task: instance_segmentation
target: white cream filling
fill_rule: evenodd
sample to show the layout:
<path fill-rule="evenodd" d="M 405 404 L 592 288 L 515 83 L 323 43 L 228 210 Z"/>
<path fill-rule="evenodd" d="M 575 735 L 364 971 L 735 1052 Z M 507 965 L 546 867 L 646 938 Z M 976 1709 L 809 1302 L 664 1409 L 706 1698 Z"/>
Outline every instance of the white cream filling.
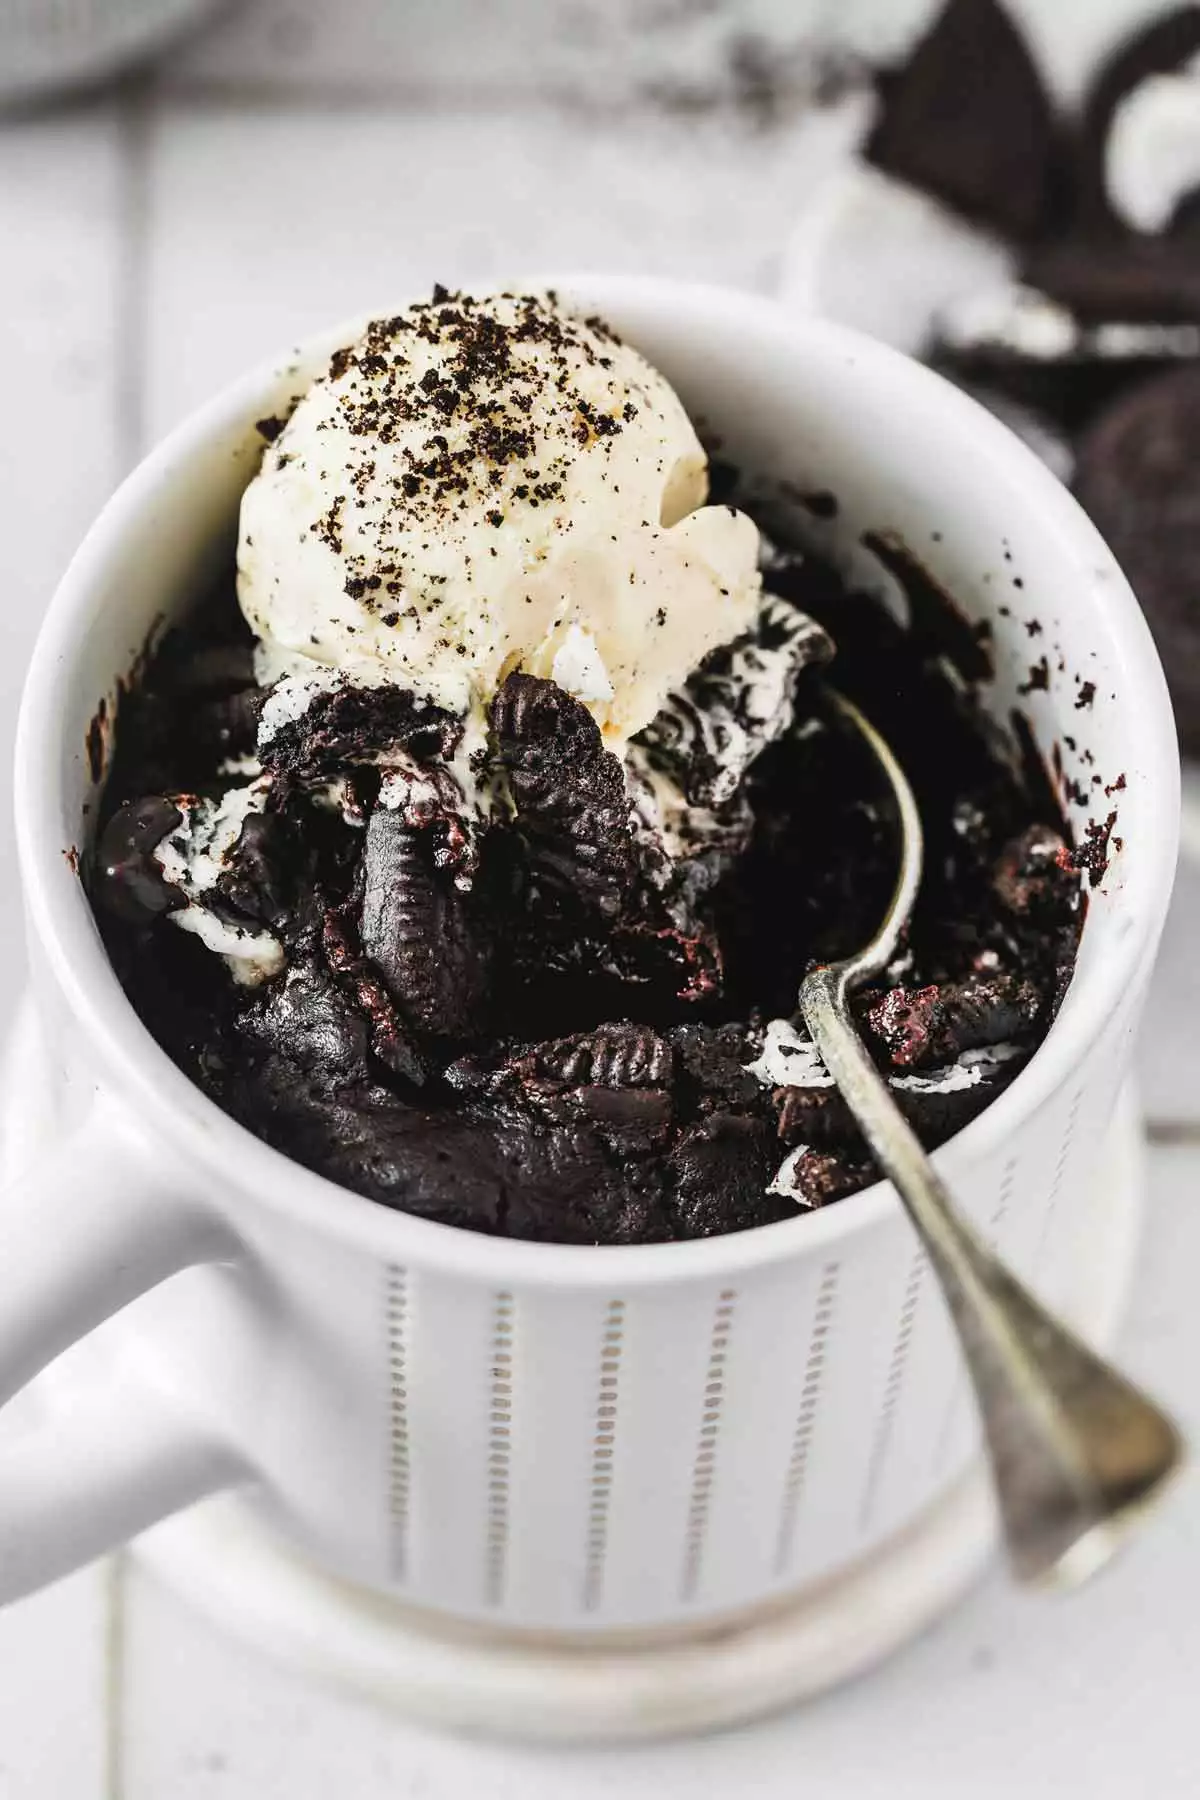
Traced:
<path fill-rule="evenodd" d="M 207 948 L 223 958 L 236 982 L 244 986 L 257 986 L 279 974 L 285 966 L 285 953 L 278 939 L 270 932 L 231 924 L 200 905 L 189 903 L 186 907 L 168 914 L 173 924 L 198 936 Z"/>
<path fill-rule="evenodd" d="M 1099 355 L 1112 358 L 1164 358 L 1185 360 L 1200 355 L 1200 325 L 1185 322 L 1162 324 L 1151 322 L 1127 322 L 1115 321 L 1098 324 L 1090 333 L 1090 341 Z"/>
<path fill-rule="evenodd" d="M 795 1187 L 795 1175 L 801 1161 L 809 1152 L 810 1146 L 803 1144 L 793 1149 L 785 1159 L 766 1190 L 767 1194 L 792 1199 L 801 1209 L 808 1204 Z"/>
<path fill-rule="evenodd" d="M 766 1087 L 826 1088 L 835 1085 L 812 1042 L 786 1020 L 770 1021 L 763 1050 L 758 1059 L 744 1067 Z M 1003 1044 L 964 1051 L 954 1063 L 936 1069 L 907 1075 L 889 1074 L 887 1086 L 897 1091 L 929 1096 L 962 1093 L 980 1085 L 991 1072 L 1023 1053 L 1019 1045 Z M 806 1204 L 794 1188 L 795 1171 L 811 1147 L 803 1144 L 790 1152 L 765 1190 L 768 1194 L 796 1199 L 798 1205 Z"/>
<path fill-rule="evenodd" d="M 218 800 L 177 797 L 174 803 L 182 815 L 182 823 L 158 844 L 154 854 L 167 881 L 193 899 L 212 887 L 226 867 L 247 817 L 263 810 L 270 783 L 260 779 L 244 787 L 229 788 Z"/>
<path fill-rule="evenodd" d="M 182 815 L 181 823 L 153 851 L 166 881 L 186 898 L 186 905 L 166 915 L 177 928 L 196 934 L 209 949 L 224 958 L 235 980 L 243 985 L 256 985 L 281 972 L 285 959 L 282 945 L 269 930 L 235 924 L 220 917 L 203 901 L 227 867 L 247 817 L 263 810 L 270 787 L 269 779 L 259 779 L 244 787 L 230 788 L 218 801 L 179 795 L 173 802 Z"/>
<path fill-rule="evenodd" d="M 630 743 L 624 760 L 636 829 L 644 840 L 657 843 L 669 864 L 738 836 L 738 820 L 714 811 L 715 805 L 727 810 L 753 760 L 793 723 L 796 683 L 804 667 L 828 654 L 828 639 L 820 625 L 770 593 L 765 594 L 755 632 L 780 636 L 780 642 L 767 646 L 754 637 L 728 651 L 729 669 L 723 676 L 694 674 L 682 693 L 671 695 L 646 734 L 648 741 Z M 689 803 L 682 786 L 686 769 L 700 755 L 719 771 L 710 783 L 713 806 Z M 803 721 L 796 729 L 803 731 L 812 721 Z"/>
<path fill-rule="evenodd" d="M 629 747 L 625 767 L 627 788 L 631 802 L 634 829 L 641 841 L 665 859 L 662 871 L 664 879 L 669 872 L 668 866 L 720 842 L 730 829 L 727 823 L 709 808 L 690 804 L 673 776 L 651 764 L 644 747 L 634 744 Z"/>
<path fill-rule="evenodd" d="M 950 1094 L 965 1091 L 977 1086 L 999 1066 L 1021 1054 L 1020 1046 L 1003 1044 L 967 1050 L 953 1063 L 937 1069 L 905 1075 L 891 1075 L 887 1084 L 895 1090 L 926 1095 Z"/>
<path fill-rule="evenodd" d="M 949 349 L 965 354 L 982 345 L 990 345 L 1023 360 L 1056 361 L 1080 352 L 1103 358 L 1188 358 L 1200 354 L 1200 325 L 1187 322 L 1109 321 L 1082 328 L 1067 307 L 1036 290 L 1014 283 L 969 297 L 942 311 L 937 320 L 937 337 Z"/>
<path fill-rule="evenodd" d="M 834 1086 L 834 1077 L 826 1070 L 815 1043 L 788 1020 L 774 1019 L 767 1024 L 763 1048 L 759 1056 L 744 1068 L 765 1087 L 827 1088 Z"/>
<path fill-rule="evenodd" d="M 1006 283 L 961 298 L 941 309 L 936 319 L 937 335 L 948 348 L 967 351 L 982 343 L 993 343 L 1024 359 L 1053 361 L 1068 356 L 1077 346 L 1080 331 L 1070 311 L 1042 293 L 1018 283 Z"/>
<path fill-rule="evenodd" d="M 306 789 L 306 797 L 314 804 L 324 809 L 338 813 L 348 826 L 362 828 L 366 822 L 363 814 L 351 800 L 349 782 L 344 778 L 338 777 L 320 785 L 311 786 Z"/>

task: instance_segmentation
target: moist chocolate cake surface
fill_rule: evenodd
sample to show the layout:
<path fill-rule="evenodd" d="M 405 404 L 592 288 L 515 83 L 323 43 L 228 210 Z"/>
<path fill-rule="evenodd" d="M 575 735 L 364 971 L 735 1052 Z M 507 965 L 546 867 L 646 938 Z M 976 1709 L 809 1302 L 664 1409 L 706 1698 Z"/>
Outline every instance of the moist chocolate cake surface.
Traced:
<path fill-rule="evenodd" d="M 432 1220 L 494 1234 L 580 1243 L 659 1241 L 740 1230 L 834 1201 L 876 1178 L 870 1157 L 794 1011 L 804 969 L 858 947 L 877 925 L 895 878 L 894 825 L 869 753 L 823 709 L 811 635 L 821 626 L 837 640 L 836 679 L 890 738 L 916 789 L 927 834 L 926 877 L 904 951 L 857 1006 L 871 1048 L 926 1145 L 936 1145 L 972 1118 L 1017 1075 L 1046 1032 L 1069 980 L 1083 915 L 1078 867 L 1050 789 L 1023 771 L 974 699 L 985 660 L 977 635 L 940 629 L 930 607 L 907 630 L 813 557 L 774 555 L 758 644 L 712 652 L 675 708 L 642 734 L 635 767 L 686 795 L 680 851 L 664 869 L 639 833 L 625 773 L 585 707 L 553 681 L 516 672 L 497 691 L 475 773 L 509 796 L 503 816 L 468 844 L 445 776 L 457 746 L 454 718 L 391 687 L 326 693 L 256 750 L 263 693 L 252 682 L 251 640 L 228 583 L 167 637 L 122 705 L 89 882 L 105 942 L 132 1003 L 169 1055 L 226 1111 L 279 1150 L 363 1196 Z M 783 654 L 797 671 L 789 724 L 756 756 L 743 678 Z M 381 763 L 399 751 L 422 778 L 404 809 L 381 801 Z M 199 848 L 206 870 L 202 913 L 163 874 Z M 226 797 L 231 770 L 254 781 L 240 816 Z"/>

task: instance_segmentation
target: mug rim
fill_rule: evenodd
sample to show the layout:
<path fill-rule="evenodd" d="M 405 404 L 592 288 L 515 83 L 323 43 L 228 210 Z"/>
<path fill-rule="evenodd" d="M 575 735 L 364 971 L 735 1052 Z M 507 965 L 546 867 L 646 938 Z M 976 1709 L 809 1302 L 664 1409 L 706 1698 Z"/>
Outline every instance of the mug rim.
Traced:
<path fill-rule="evenodd" d="M 62 738 L 59 701 L 81 632 L 73 629 L 130 529 L 150 507 L 163 480 L 238 418 L 252 418 L 288 366 L 360 327 L 368 312 L 349 324 L 328 328 L 235 379 L 185 418 L 140 461 L 102 509 L 67 568 L 46 611 L 23 690 L 15 756 L 15 826 L 27 921 L 74 1019 L 82 1023 L 100 1068 L 150 1137 L 168 1134 L 173 1148 L 227 1185 L 253 1190 L 253 1199 L 381 1254 L 503 1282 L 588 1287 L 730 1276 L 741 1270 L 815 1252 L 902 1210 L 890 1182 L 882 1180 L 815 1212 L 710 1238 L 631 1245 L 558 1244 L 496 1237 L 391 1209 L 297 1163 L 230 1117 L 177 1067 L 143 1024 L 119 983 L 99 937 L 87 896 L 57 837 Z M 848 379 L 876 383 L 894 402 L 897 382 L 939 413 L 946 431 L 987 444 L 1046 533 L 1070 534 L 1088 560 L 1124 657 L 1128 695 L 1137 696 L 1131 726 L 1151 782 L 1158 829 L 1147 830 L 1124 883 L 1135 900 L 1136 926 L 1101 968 L 1092 970 L 1067 1017 L 1061 1014 L 1011 1085 L 933 1154 L 941 1175 L 953 1185 L 959 1171 L 994 1152 L 1079 1065 L 1109 1015 L 1155 949 L 1170 897 L 1177 848 L 1180 774 L 1173 719 L 1162 668 L 1143 615 L 1112 553 L 1073 497 L 1012 432 L 934 372 L 888 346 L 836 322 L 792 315 L 774 301 L 738 289 L 666 278 L 579 275 L 521 282 L 522 287 L 552 286 L 598 310 L 634 303 L 658 309 L 664 318 L 728 314 L 724 326 L 784 344 L 803 337 L 849 366 Z"/>

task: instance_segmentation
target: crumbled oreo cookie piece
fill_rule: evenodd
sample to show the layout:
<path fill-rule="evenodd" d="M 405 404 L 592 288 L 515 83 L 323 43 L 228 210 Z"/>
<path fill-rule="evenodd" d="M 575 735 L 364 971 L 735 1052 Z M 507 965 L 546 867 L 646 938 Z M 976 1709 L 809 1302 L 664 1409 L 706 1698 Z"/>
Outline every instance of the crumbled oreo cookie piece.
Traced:
<path fill-rule="evenodd" d="M 1011 1083 L 1028 1058 L 1028 1050 L 1002 1043 L 968 1050 L 952 1062 L 934 1069 L 896 1072 L 889 1077 L 889 1089 L 907 1118 L 927 1145 L 936 1147 L 974 1118 Z"/>
<path fill-rule="evenodd" d="M 172 731 L 181 712 L 187 716 L 191 748 L 190 761 L 198 775 L 231 758 L 249 758 L 254 754 L 259 714 L 263 695 L 254 682 L 252 644 L 248 634 L 203 641 L 191 646 L 182 643 L 178 631 L 171 633 L 165 645 L 165 679 L 159 697 L 169 715 L 163 722 L 164 735 Z"/>
<path fill-rule="evenodd" d="M 620 916 L 637 876 L 629 801 L 621 762 L 605 750 L 599 729 L 584 705 L 552 682 L 519 673 L 508 677 L 492 705 L 492 724 L 498 755 L 507 775 L 516 811 L 516 826 L 527 849 L 530 880 L 539 899 L 570 915 L 591 912 L 612 923 Z"/>
<path fill-rule="evenodd" d="M 470 913 L 470 902 L 435 865 L 435 841 L 431 831 L 412 829 L 399 814 L 377 804 L 366 827 L 362 869 L 363 889 L 360 934 L 363 952 L 379 970 L 404 1017 L 425 1034 L 454 1039 L 480 1035 L 486 1024 L 487 958 L 481 929 Z"/>
<path fill-rule="evenodd" d="M 281 721 L 266 741 L 259 744 L 263 769 L 293 783 L 311 784 L 337 777 L 345 768 L 399 751 L 418 764 L 449 760 L 461 739 L 462 725 L 454 716 L 407 691 L 389 684 L 371 687 L 343 683 L 313 694 L 298 717 Z"/>
<path fill-rule="evenodd" d="M 1199 363 L 1141 384 L 1107 408 L 1079 439 L 1075 493 L 1112 548 L 1145 611 L 1161 655 L 1176 708 L 1182 743 L 1190 754 L 1200 754 L 1200 430 L 1200 367 Z"/>
<path fill-rule="evenodd" d="M 998 0 L 950 0 L 905 66 L 881 79 L 881 113 L 865 149 L 869 160 L 884 172 L 921 188 L 972 220 L 1019 240 L 1037 239 L 1054 218 L 1058 177 L 1058 143 L 1055 116 L 1041 77 L 1020 32 Z"/>
<path fill-rule="evenodd" d="M 964 1051 L 1027 1039 L 1035 1029 L 1043 1007 L 1044 997 L 1033 982 L 1018 976 L 1003 974 L 911 989 L 895 986 L 866 1009 L 865 1022 L 871 1040 L 886 1056 L 893 1070 L 929 1069 L 956 1060 Z"/>
<path fill-rule="evenodd" d="M 935 1147 L 962 1127 L 1011 1082 L 1027 1060 L 1028 1050 L 1003 1041 L 970 1049 L 934 1067 L 895 1067 L 886 1078 L 895 1103 L 927 1147 Z M 862 1166 L 873 1167 L 853 1114 L 837 1088 L 789 1087 L 775 1090 L 773 1100 L 777 1110 L 777 1136 L 782 1145 L 811 1147 L 824 1153 L 844 1155 Z"/>
<path fill-rule="evenodd" d="M 671 1044 L 650 1027 L 624 1021 L 597 1027 L 593 1031 L 539 1044 L 513 1058 L 507 1065 L 521 1081 L 553 1087 L 573 1087 L 583 1084 L 610 1089 L 669 1085 L 672 1079 L 674 1058 Z"/>
<path fill-rule="evenodd" d="M 780 1167 L 772 1184 L 781 1209 L 780 1216 L 818 1209 L 870 1184 L 877 1176 L 877 1171 L 866 1157 L 848 1157 L 841 1153 L 808 1146 L 799 1146 Z"/>
<path fill-rule="evenodd" d="M 429 1072 L 426 1059 L 417 1048 L 410 1031 L 401 1020 L 396 1007 L 375 965 L 363 955 L 352 918 L 353 906 L 349 903 L 326 911 L 321 932 L 321 947 L 326 963 L 352 997 L 368 1023 L 372 1053 L 389 1072 L 418 1088 L 424 1084 Z"/>
<path fill-rule="evenodd" d="M 562 1127 L 573 1125 L 592 1131 L 608 1149 L 623 1155 L 643 1155 L 666 1144 L 675 1113 L 672 1100 L 673 1054 L 669 1044 L 648 1028 L 620 1022 L 566 1039 L 554 1040 L 519 1049 L 496 1066 L 469 1057 L 447 1067 L 444 1077 L 455 1091 L 473 1095 L 513 1124 L 527 1123 Z"/>
<path fill-rule="evenodd" d="M 814 1145 L 821 1147 L 844 1146 L 858 1143 L 858 1132 L 852 1113 L 838 1090 L 830 1086 L 785 1086 L 773 1090 L 772 1103 L 776 1111 L 777 1135 L 780 1143 L 787 1146 Z"/>
<path fill-rule="evenodd" d="M 652 767 L 667 772 L 678 786 L 689 808 L 719 809 L 734 801 L 748 767 L 794 720 L 797 685 L 805 669 L 826 664 L 834 654 L 834 642 L 820 625 L 782 597 L 766 594 L 753 629 L 734 642 L 712 650 L 679 693 L 669 696 L 662 710 L 637 739 Z"/>
<path fill-rule="evenodd" d="M 715 1027 L 699 1023 L 688 1023 L 675 1028 L 669 1036 L 675 1055 L 681 1089 L 690 1108 L 698 1112 L 706 1112 L 722 1106 L 739 1109 L 753 1106 L 761 1097 L 761 1085 L 748 1068 L 759 1047 L 744 1027 L 734 1024 Z"/>

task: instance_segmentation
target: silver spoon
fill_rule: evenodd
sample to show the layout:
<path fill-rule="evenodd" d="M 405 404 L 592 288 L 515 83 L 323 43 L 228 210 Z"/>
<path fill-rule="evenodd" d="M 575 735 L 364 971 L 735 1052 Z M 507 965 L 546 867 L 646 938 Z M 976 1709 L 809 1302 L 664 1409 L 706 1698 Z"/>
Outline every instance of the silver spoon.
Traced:
<path fill-rule="evenodd" d="M 868 744 L 896 796 L 901 836 L 900 871 L 888 912 L 874 938 L 856 956 L 812 970 L 801 984 L 799 1005 L 811 1036 L 880 1165 L 897 1190 L 931 1261 L 947 1302 L 978 1401 L 1006 1545 L 1014 1572 L 1023 1581 L 1082 1582 L 1103 1565 L 1183 1460 L 1183 1443 L 1174 1425 L 1148 1398 L 1051 1315 L 993 1254 L 962 1216 L 867 1052 L 849 1010 L 848 995 L 884 970 L 896 951 L 920 887 L 923 853 L 922 825 L 912 791 L 888 744 L 855 706 L 834 689 L 824 689 L 834 707 Z"/>

